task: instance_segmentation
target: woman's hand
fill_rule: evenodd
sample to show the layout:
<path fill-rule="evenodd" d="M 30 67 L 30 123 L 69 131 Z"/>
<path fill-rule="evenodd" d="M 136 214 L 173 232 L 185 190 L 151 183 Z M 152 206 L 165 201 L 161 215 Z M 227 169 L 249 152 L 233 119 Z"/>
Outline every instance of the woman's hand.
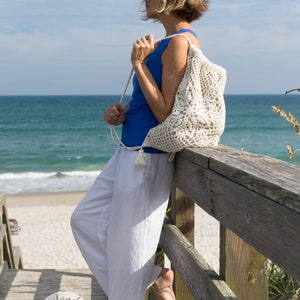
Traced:
<path fill-rule="evenodd" d="M 148 36 L 142 37 L 136 41 L 133 45 L 131 56 L 131 61 L 134 68 L 137 65 L 143 64 L 143 63 L 148 56 L 152 53 L 155 48 L 155 43 L 154 38 L 152 34 L 149 34 Z"/>
<path fill-rule="evenodd" d="M 104 120 L 110 125 L 118 125 L 122 124 L 125 120 L 126 116 L 126 110 L 122 107 L 121 103 L 118 103 L 108 108 L 105 112 L 103 116 Z"/>

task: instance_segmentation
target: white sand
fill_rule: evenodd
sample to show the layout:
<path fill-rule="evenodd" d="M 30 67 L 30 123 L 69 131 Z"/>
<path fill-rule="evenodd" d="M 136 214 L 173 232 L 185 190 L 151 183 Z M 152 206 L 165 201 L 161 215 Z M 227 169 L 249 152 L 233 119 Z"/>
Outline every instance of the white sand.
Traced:
<path fill-rule="evenodd" d="M 9 217 L 17 219 L 21 228 L 20 234 L 13 236 L 13 244 L 21 247 L 23 264 L 24 268 L 29 269 L 59 268 L 61 269 L 88 268 L 78 249 L 73 237 L 70 226 L 70 217 L 74 209 L 84 195 L 84 192 L 71 193 L 38 194 L 30 195 L 6 195 Z M 196 208 L 195 229 L 195 245 L 197 249 L 214 270 L 218 271 L 219 259 L 219 223 L 209 216 L 199 208 Z"/>

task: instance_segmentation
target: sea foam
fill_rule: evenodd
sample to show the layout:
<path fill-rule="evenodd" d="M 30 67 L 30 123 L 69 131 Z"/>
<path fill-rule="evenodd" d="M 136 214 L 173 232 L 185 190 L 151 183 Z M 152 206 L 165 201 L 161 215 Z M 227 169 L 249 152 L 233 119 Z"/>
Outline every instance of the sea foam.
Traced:
<path fill-rule="evenodd" d="M 35 172 L 13 173 L 8 173 L 0 174 L 0 191 L 9 194 L 17 194 L 40 193 L 62 192 L 77 191 L 83 191 L 88 189 L 92 184 L 100 171 L 71 171 L 69 172 Z"/>

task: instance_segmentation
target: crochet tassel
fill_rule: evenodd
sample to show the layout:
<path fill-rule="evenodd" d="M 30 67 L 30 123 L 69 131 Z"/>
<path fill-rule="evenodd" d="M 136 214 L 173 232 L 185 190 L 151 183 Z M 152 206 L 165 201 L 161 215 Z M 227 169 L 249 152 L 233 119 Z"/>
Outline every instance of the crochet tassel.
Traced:
<path fill-rule="evenodd" d="M 147 157 L 142 148 L 138 151 L 138 154 L 135 161 L 135 165 L 138 167 L 145 167 L 147 162 Z"/>
<path fill-rule="evenodd" d="M 171 161 L 169 162 L 173 161 L 174 157 L 175 159 L 176 152 L 171 152 L 173 153 L 169 153 L 168 157 L 168 161 Z"/>

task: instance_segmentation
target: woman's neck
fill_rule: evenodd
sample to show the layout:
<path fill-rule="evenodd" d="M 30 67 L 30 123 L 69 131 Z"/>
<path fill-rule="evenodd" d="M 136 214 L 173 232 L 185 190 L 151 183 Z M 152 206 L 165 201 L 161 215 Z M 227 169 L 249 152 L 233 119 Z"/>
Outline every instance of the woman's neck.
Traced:
<path fill-rule="evenodd" d="M 164 27 L 166 32 L 166 35 L 170 35 L 173 34 L 179 30 L 184 28 L 187 29 L 192 29 L 192 28 L 191 24 L 185 21 L 181 20 L 171 15 L 165 15 L 165 17 L 160 20 Z"/>

